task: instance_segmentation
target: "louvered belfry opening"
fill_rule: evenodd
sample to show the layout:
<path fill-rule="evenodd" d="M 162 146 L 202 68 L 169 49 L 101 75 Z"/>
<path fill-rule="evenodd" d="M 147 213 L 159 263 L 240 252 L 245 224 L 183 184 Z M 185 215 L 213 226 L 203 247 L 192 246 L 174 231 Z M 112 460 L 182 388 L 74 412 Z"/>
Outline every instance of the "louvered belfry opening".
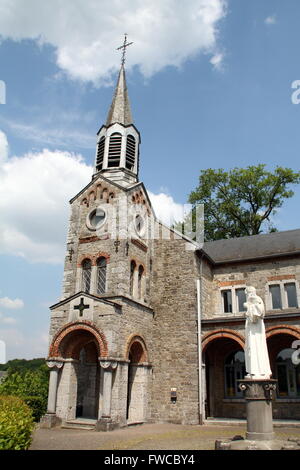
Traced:
<path fill-rule="evenodd" d="M 100 140 L 98 146 L 97 156 L 96 161 L 96 170 L 99 171 L 103 168 L 104 151 L 105 145 L 105 138 L 103 135 Z"/>
<path fill-rule="evenodd" d="M 120 165 L 121 150 L 122 142 L 122 135 L 119 133 L 113 133 L 110 137 L 109 145 L 108 158 L 108 167 L 110 168 L 115 167 L 119 167 Z"/>
<path fill-rule="evenodd" d="M 135 160 L 136 144 L 135 138 L 131 135 L 128 135 L 127 137 L 126 148 L 126 161 L 125 165 L 127 169 L 132 170 L 134 169 Z"/>

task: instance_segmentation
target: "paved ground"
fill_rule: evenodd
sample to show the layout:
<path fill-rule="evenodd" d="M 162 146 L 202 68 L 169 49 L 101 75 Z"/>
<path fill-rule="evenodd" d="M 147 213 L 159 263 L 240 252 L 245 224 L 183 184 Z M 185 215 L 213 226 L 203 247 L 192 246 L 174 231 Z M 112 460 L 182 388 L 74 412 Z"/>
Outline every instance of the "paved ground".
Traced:
<path fill-rule="evenodd" d="M 245 438 L 245 425 L 223 426 L 214 425 L 196 426 L 189 426 L 170 424 L 144 424 L 144 425 L 128 427 L 110 432 L 98 432 L 86 430 L 64 429 L 59 428 L 51 429 L 41 429 L 37 428 L 34 434 L 30 450 L 148 450 L 214 450 L 215 439 L 230 438 L 236 435 L 241 435 Z M 277 439 L 284 440 L 291 436 L 300 439 L 300 428 L 289 428 L 285 427 L 275 429 Z"/>

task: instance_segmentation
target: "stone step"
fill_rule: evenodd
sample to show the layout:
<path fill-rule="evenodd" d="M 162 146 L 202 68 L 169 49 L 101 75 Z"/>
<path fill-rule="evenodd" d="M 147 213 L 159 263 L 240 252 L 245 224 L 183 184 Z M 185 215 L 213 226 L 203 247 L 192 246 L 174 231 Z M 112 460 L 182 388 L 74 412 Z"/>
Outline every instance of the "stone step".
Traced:
<path fill-rule="evenodd" d="M 214 418 L 208 418 L 204 420 L 204 424 L 206 425 L 213 426 L 226 426 L 243 425 L 247 425 L 247 423 L 246 419 Z M 283 427 L 287 428 L 291 427 L 300 428 L 300 420 L 279 420 L 273 419 L 273 427 L 275 428 L 279 428 Z"/>
<path fill-rule="evenodd" d="M 62 424 L 61 428 L 66 429 L 71 429 L 90 430 L 95 430 L 96 420 L 88 419 L 74 419 L 76 420 L 71 420 L 67 421 Z"/>

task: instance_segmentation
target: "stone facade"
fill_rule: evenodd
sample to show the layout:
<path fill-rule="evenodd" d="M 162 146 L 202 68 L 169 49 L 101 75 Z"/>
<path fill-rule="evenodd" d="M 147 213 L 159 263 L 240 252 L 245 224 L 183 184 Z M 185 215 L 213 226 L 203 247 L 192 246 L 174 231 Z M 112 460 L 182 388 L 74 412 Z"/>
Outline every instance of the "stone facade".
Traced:
<path fill-rule="evenodd" d="M 293 341 L 300 339 L 300 230 L 290 232 L 207 243 L 202 247 L 161 224 L 155 218 L 146 189 L 137 179 L 139 134 L 133 124 L 127 122 L 130 114 L 124 70 L 121 70 L 110 116 L 105 126 L 100 129 L 96 155 L 95 172 L 90 183 L 69 202 L 71 208 L 61 301 L 51 307 L 50 344 L 48 363 L 51 369 L 49 391 L 48 418 L 43 419 L 44 425 L 84 418 L 95 419 L 99 430 L 146 421 L 198 424 L 204 416 L 245 417 L 245 406 L 236 389 L 236 381 L 243 378 L 244 314 L 241 307 L 243 290 L 247 285 L 253 285 L 266 304 L 266 328 L 273 375 L 281 374 L 281 384 L 287 383 L 287 389 L 273 399 L 274 417 L 300 418 L 300 371 L 286 362 L 279 364 L 278 353 L 289 350 Z M 274 286 L 283 297 L 281 308 L 273 308 L 270 286 Z M 118 108 L 118 116 L 122 116 L 122 106 L 126 107 L 124 122 L 112 122 L 113 110 Z M 286 283 L 295 303 L 291 308 Z M 199 365 L 202 361 L 202 372 L 199 377 Z M 128 145 L 128 134 L 132 137 Z M 113 168 L 117 160 L 119 167 Z"/>

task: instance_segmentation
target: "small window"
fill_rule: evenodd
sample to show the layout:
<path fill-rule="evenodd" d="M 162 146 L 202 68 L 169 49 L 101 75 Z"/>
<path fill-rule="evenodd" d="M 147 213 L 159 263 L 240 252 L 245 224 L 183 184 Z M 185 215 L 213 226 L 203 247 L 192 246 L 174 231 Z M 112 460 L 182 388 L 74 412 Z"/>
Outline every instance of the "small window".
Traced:
<path fill-rule="evenodd" d="M 97 260 L 97 294 L 104 294 L 106 291 L 106 277 L 107 267 L 107 263 L 106 258 L 102 257 Z"/>
<path fill-rule="evenodd" d="M 82 266 L 82 291 L 88 293 L 90 292 L 91 276 L 91 261 L 88 259 L 87 259 L 83 261 Z"/>
<path fill-rule="evenodd" d="M 271 297 L 272 305 L 272 309 L 282 309 L 282 302 L 280 289 L 280 285 L 270 285 L 269 288 Z"/>
<path fill-rule="evenodd" d="M 297 308 L 298 306 L 297 293 L 296 288 L 296 284 L 294 283 L 286 283 L 284 286 L 287 297 L 287 306 L 291 308 Z"/>
<path fill-rule="evenodd" d="M 238 398 L 243 396 L 243 392 L 239 390 L 238 385 L 238 380 L 243 379 L 246 373 L 245 368 L 245 358 L 244 351 L 236 351 L 231 353 L 226 357 L 224 367 L 225 365 L 225 397 L 230 398 Z"/>
<path fill-rule="evenodd" d="M 109 143 L 108 160 L 108 166 L 109 168 L 114 167 L 119 167 L 120 163 L 121 152 L 122 140 L 122 135 L 119 133 L 113 133 L 110 137 Z"/>
<path fill-rule="evenodd" d="M 144 219 L 139 213 L 135 218 L 135 228 L 138 235 L 142 235 L 144 227 Z"/>
<path fill-rule="evenodd" d="M 130 267 L 130 295 L 133 296 L 134 290 L 134 277 L 136 266 L 135 260 L 134 262 L 132 259 Z"/>
<path fill-rule="evenodd" d="M 143 296 L 143 285 L 142 287 L 143 279 L 144 269 L 142 265 L 139 266 L 138 275 L 138 296 L 141 300 Z"/>
<path fill-rule="evenodd" d="M 94 229 L 99 228 L 104 221 L 106 216 L 106 214 L 104 210 L 102 208 L 98 207 L 98 208 L 93 210 L 89 215 L 89 225 Z"/>
<path fill-rule="evenodd" d="M 232 313 L 232 294 L 231 290 L 223 290 L 222 293 L 223 305 L 224 313 Z"/>
<path fill-rule="evenodd" d="M 245 288 L 238 288 L 240 289 L 236 289 L 237 305 L 237 307 L 239 312 L 243 312 L 246 311 L 244 304 L 246 301 L 246 297 Z"/>
<path fill-rule="evenodd" d="M 281 350 L 276 359 L 276 364 L 278 385 L 277 389 L 279 398 L 295 398 L 300 397 L 300 365 L 295 366 L 292 362 L 291 357 L 294 349 L 289 348 Z"/>

